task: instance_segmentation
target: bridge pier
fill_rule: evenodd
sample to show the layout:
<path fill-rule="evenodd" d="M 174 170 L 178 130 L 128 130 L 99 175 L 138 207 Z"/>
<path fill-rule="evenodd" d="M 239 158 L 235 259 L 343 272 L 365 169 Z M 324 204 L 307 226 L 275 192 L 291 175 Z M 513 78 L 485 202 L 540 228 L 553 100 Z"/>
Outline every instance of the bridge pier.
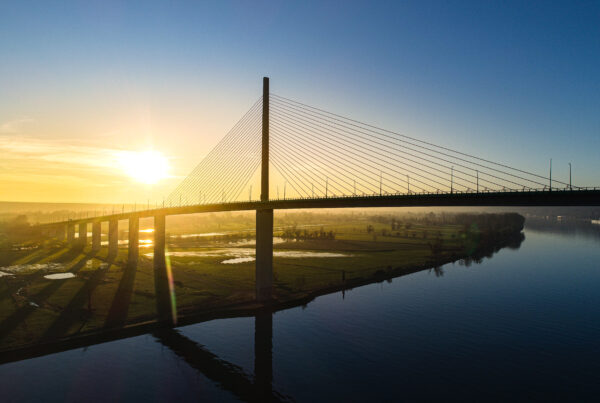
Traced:
<path fill-rule="evenodd" d="M 96 252 L 100 250 L 101 246 L 101 222 L 97 221 L 96 223 L 96 221 L 92 223 L 92 251 Z"/>
<path fill-rule="evenodd" d="M 63 241 L 65 240 L 66 226 L 64 225 L 59 225 L 56 229 L 56 236 L 59 241 Z"/>
<path fill-rule="evenodd" d="M 80 223 L 79 226 L 78 231 L 79 237 L 78 244 L 79 244 L 81 248 L 85 248 L 87 244 L 87 223 Z"/>
<path fill-rule="evenodd" d="M 271 299 L 272 295 L 273 263 L 273 209 L 257 209 L 256 214 L 256 251 L 255 274 L 255 296 L 258 301 L 267 301 Z M 269 202 L 269 111 L 270 107 L 269 98 L 269 78 L 264 76 L 263 81 L 262 128 L 261 165 L 261 202 Z"/>
<path fill-rule="evenodd" d="M 131 215 L 129 218 L 128 248 L 128 265 L 134 267 L 137 265 L 139 254 L 139 215 Z"/>
<path fill-rule="evenodd" d="M 175 316 L 174 302 L 171 298 L 171 292 L 170 288 L 167 261 L 165 253 L 166 241 L 166 221 L 164 213 L 154 216 L 154 253 L 153 260 L 156 303 L 158 320 L 162 322 L 169 322 L 173 323 L 177 320 Z"/>
<path fill-rule="evenodd" d="M 115 258 L 118 253 L 118 220 L 114 219 L 109 220 L 108 239 L 108 258 Z"/>
<path fill-rule="evenodd" d="M 75 236 L 74 238 L 75 230 L 75 225 L 70 223 L 68 224 L 67 225 L 67 241 L 72 247 L 74 242 Z"/>
<path fill-rule="evenodd" d="M 259 301 L 266 301 L 271 299 L 272 295 L 273 269 L 273 209 L 267 209 L 265 210 L 257 210 L 256 215 L 256 258 L 255 273 L 256 299 Z"/>

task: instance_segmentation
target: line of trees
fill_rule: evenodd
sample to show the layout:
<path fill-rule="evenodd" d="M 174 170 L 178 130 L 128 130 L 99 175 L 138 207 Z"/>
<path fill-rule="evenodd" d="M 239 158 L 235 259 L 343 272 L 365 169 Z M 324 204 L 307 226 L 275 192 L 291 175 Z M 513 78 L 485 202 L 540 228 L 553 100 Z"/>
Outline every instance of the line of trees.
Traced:
<path fill-rule="evenodd" d="M 294 225 L 293 227 L 284 229 L 282 234 L 282 238 L 288 240 L 334 240 L 336 235 L 334 231 L 325 231 L 322 226 L 319 230 L 311 231 L 306 229 L 300 230 Z"/>

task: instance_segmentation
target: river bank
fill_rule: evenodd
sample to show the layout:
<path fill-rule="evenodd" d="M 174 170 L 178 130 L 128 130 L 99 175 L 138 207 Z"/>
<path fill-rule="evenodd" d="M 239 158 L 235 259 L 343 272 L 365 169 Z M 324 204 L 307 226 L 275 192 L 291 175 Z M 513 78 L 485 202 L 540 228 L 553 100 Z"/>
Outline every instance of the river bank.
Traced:
<path fill-rule="evenodd" d="M 376 222 L 363 229 L 352 223 L 330 227 L 329 231 L 319 230 L 314 232 L 335 232 L 335 239 L 283 239 L 275 245 L 273 300 L 268 304 L 257 304 L 254 300 L 254 265 L 251 245 L 252 241 L 216 243 L 210 247 L 173 248 L 167 252 L 173 277 L 173 298 L 176 308 L 178 323 L 199 321 L 235 315 L 253 315 L 259 310 L 278 310 L 307 303 L 318 296 L 392 278 L 430 268 L 435 275 L 444 275 L 437 267 L 447 263 L 459 261 L 463 265 L 490 255 L 502 247 L 518 245 L 522 240 L 519 226 L 506 230 L 466 229 L 466 225 L 425 223 L 408 224 L 394 232 L 388 230 L 388 224 Z M 139 326 L 155 326 L 156 310 L 153 268 L 150 252 L 142 254 L 136 268 L 127 267 L 127 249 L 121 249 L 116 259 L 108 261 L 106 248 L 95 254 L 87 250 L 79 251 L 67 248 L 65 244 L 49 241 L 42 247 L 15 261 L 2 270 L 10 275 L 0 277 L 0 351 L 35 345 L 48 345 L 68 339 Z M 72 274 L 71 278 L 50 281 L 45 275 L 62 272 Z"/>

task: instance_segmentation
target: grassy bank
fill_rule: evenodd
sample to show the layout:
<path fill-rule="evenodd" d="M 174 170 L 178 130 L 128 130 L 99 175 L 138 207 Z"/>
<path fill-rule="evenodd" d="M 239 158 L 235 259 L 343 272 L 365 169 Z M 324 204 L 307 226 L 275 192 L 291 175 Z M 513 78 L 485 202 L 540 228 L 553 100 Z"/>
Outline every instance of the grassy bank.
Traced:
<path fill-rule="evenodd" d="M 46 240 L 36 249 L 4 251 L 3 255 L 4 267 L 23 265 L 11 275 L 0 277 L 0 351 L 33 344 L 49 342 L 105 329 L 112 329 L 152 320 L 156 317 L 152 249 L 140 248 L 140 259 L 136 268 L 127 267 L 127 249 L 120 249 L 117 257 L 109 262 L 105 247 L 95 255 L 87 249 L 75 250 L 60 242 Z M 293 224 L 277 228 L 274 262 L 274 306 L 304 302 L 317 295 L 369 283 L 463 259 L 479 259 L 501 248 L 520 242 L 514 235 L 520 233 L 519 225 L 493 231 L 462 223 L 412 221 L 401 224 L 380 220 L 359 219 L 302 228 Z M 236 237 L 231 235 L 190 241 L 173 240 L 168 251 L 178 315 L 197 315 L 204 312 L 254 306 L 254 262 L 249 260 L 231 264 L 221 263 L 236 257 L 248 257 L 254 246 L 252 237 L 245 233 Z M 53 272 L 71 272 L 75 277 L 62 280 L 48 280 L 43 276 Z"/>

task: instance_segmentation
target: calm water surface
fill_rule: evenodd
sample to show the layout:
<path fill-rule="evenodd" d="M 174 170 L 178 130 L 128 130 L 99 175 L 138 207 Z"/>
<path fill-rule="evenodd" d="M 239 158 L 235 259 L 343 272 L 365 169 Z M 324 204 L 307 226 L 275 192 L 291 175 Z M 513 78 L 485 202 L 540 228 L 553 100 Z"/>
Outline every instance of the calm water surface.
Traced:
<path fill-rule="evenodd" d="M 271 319 L 242 318 L 221 320 L 182 327 L 165 335 L 149 334 L 8 364 L 0 366 L 1 401 L 26 401 L 205 400 L 234 401 L 244 397 L 243 386 L 234 386 L 237 379 L 268 383 L 271 365 L 273 389 L 278 396 L 297 401 L 339 401 L 460 399 L 515 400 L 547 399 L 594 400 L 600 393 L 600 238 L 585 236 L 526 230 L 526 239 L 518 250 L 504 249 L 489 259 L 469 267 L 451 264 L 443 266 L 443 274 L 427 271 L 318 298 L 306 306 L 275 313 Z"/>

